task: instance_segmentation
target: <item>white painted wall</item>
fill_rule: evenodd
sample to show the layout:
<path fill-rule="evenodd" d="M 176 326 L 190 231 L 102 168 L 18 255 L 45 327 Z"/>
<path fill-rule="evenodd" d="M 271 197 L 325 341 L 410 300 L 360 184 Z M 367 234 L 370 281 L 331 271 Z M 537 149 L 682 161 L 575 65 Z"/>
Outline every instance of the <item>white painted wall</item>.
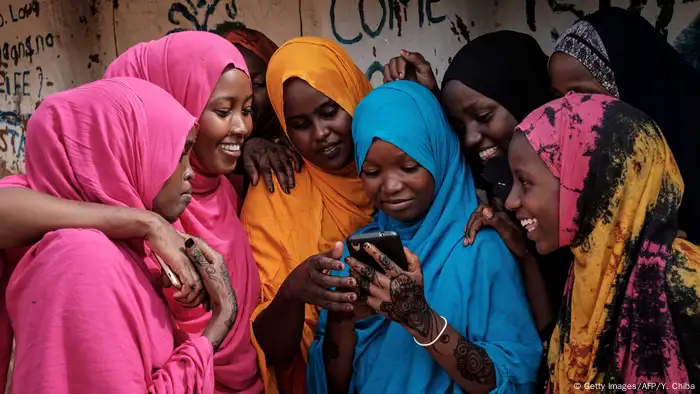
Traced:
<path fill-rule="evenodd" d="M 571 12 L 556 12 L 550 4 L 565 4 L 564 1 L 534 0 L 246 0 L 0 0 L 0 176 L 24 171 L 25 122 L 41 100 L 49 94 L 99 78 L 107 66 L 118 54 L 139 41 L 159 38 L 174 28 L 197 29 L 212 29 L 220 22 L 234 20 L 264 32 L 278 43 L 299 35 L 318 35 L 337 40 L 342 43 L 361 69 L 368 70 L 385 63 L 402 49 L 423 52 L 440 78 L 451 58 L 468 40 L 484 33 L 500 29 L 512 29 L 533 34 L 547 53 L 551 50 L 553 35 L 566 29 L 577 17 Z M 670 41 L 700 13 L 700 2 L 669 1 L 673 11 L 667 27 Z M 569 0 L 567 4 L 586 13 L 594 12 L 603 1 Z M 662 12 L 655 2 L 648 2 L 641 14 L 654 23 Z M 612 5 L 625 6 L 642 1 L 611 0 Z M 381 73 L 376 71 L 371 79 L 375 85 L 381 83 Z M 31 50 L 27 50 L 27 39 L 31 44 Z"/>

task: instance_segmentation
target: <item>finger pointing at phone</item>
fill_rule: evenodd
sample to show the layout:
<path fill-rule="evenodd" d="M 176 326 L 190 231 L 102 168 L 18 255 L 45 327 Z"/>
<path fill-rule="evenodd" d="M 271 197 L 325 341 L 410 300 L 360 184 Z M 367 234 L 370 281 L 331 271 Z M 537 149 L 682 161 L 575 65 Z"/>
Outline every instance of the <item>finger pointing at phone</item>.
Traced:
<path fill-rule="evenodd" d="M 358 273 L 369 282 L 366 303 L 377 312 L 404 326 L 408 330 L 424 336 L 429 328 L 429 324 L 432 320 L 432 312 L 425 298 L 423 284 L 423 276 L 418 257 L 406 248 L 404 250 L 408 264 L 408 269 L 404 270 L 397 265 L 383 253 L 370 243 L 364 243 L 363 247 L 370 256 L 385 270 L 386 274 L 379 272 L 351 257 L 347 257 L 346 261 L 352 268 L 354 273 Z"/>

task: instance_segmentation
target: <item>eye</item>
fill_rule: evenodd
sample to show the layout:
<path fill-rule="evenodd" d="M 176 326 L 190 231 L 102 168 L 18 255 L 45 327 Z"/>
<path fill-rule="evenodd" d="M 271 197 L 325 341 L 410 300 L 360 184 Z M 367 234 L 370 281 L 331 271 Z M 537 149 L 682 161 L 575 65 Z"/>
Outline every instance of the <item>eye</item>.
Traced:
<path fill-rule="evenodd" d="M 294 120 L 290 122 L 287 122 L 287 127 L 294 130 L 302 130 L 310 128 L 310 124 L 311 123 L 306 120 Z"/>
<path fill-rule="evenodd" d="M 262 81 L 264 82 L 254 82 L 253 85 L 254 88 L 266 88 L 266 82 Z"/>
<path fill-rule="evenodd" d="M 404 172 L 411 173 L 418 171 L 418 170 L 423 167 L 416 163 L 411 163 L 403 166 L 402 169 Z"/>
<path fill-rule="evenodd" d="M 492 113 L 491 111 L 482 111 L 484 112 L 480 112 L 476 117 L 476 120 L 482 123 L 486 123 L 487 122 L 491 119 Z"/>
<path fill-rule="evenodd" d="M 247 117 L 252 115 L 253 114 L 253 110 L 251 106 L 247 106 L 242 109 L 242 114 Z"/>
<path fill-rule="evenodd" d="M 369 169 L 362 169 L 361 175 L 368 177 L 373 177 L 377 176 L 379 172 L 377 169 L 371 168 Z"/>
<path fill-rule="evenodd" d="M 330 105 L 331 104 L 322 107 L 320 112 L 321 116 L 327 119 L 331 118 L 335 116 L 339 108 L 339 104 L 334 104 Z"/>
<path fill-rule="evenodd" d="M 231 111 L 231 110 L 227 108 L 225 109 L 216 109 L 214 112 L 220 117 L 224 118 L 230 115 Z"/>

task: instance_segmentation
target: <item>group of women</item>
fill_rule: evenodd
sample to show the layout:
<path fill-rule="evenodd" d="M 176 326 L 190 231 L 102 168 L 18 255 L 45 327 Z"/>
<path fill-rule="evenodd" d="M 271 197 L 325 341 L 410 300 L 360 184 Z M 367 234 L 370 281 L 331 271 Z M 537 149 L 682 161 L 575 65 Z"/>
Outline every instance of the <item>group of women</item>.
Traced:
<path fill-rule="evenodd" d="M 508 31 L 485 34 L 458 51 L 439 86 L 421 54 L 404 51 L 385 66 L 384 84 L 375 89 L 340 46 L 323 38 L 300 37 L 277 47 L 261 33 L 242 28 L 221 36 L 204 32 L 180 32 L 132 47 L 110 64 L 104 79 L 47 97 L 27 123 L 26 174 L 0 181 L 3 308 L 0 317 L 0 368 L 5 372 L 15 338 L 12 393 L 109 393 L 352 392 L 573 392 L 584 383 L 603 383 L 610 390 L 642 383 L 677 384 L 669 390 L 690 392 L 700 381 L 699 313 L 700 209 L 692 204 L 695 184 L 683 185 L 699 170 L 691 108 L 700 103 L 700 76 L 642 17 L 623 10 L 608 7 L 577 22 L 561 36 L 549 60 L 531 36 Z M 394 230 L 402 240 L 408 264 L 402 268 L 371 244 L 361 245 L 381 270 L 349 257 L 342 243 L 349 235 Z"/>

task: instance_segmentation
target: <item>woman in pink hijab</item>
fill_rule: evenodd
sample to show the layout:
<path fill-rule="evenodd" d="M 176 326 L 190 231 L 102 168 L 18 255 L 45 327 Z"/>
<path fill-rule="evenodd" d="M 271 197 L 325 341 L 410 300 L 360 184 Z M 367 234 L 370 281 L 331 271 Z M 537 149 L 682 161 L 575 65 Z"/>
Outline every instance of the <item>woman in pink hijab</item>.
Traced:
<path fill-rule="evenodd" d="M 196 176 L 192 182 L 193 199 L 175 227 L 202 240 L 223 256 L 231 276 L 232 285 L 238 298 L 238 320 L 214 357 L 214 370 L 217 392 L 261 392 L 262 384 L 258 375 L 256 354 L 250 340 L 249 318 L 258 301 L 260 288 L 259 277 L 246 235 L 238 218 L 239 197 L 226 176 L 233 171 L 240 155 L 240 148 L 252 129 L 252 88 L 245 63 L 239 51 L 225 39 L 212 33 L 187 31 L 175 33 L 154 41 L 137 44 L 118 57 L 107 70 L 105 77 L 129 76 L 147 80 L 163 88 L 199 120 L 199 133 L 193 149 L 192 164 Z M 182 288 L 176 294 L 174 289 L 166 293 L 178 329 L 176 338 L 177 344 L 200 335 L 210 320 L 212 314 L 199 305 L 203 288 L 201 280 L 189 281 L 192 263 L 177 260 L 182 241 L 170 241 L 167 229 L 161 227 L 168 239 L 167 243 L 154 242 L 159 248 L 151 245 L 176 272 L 183 282 Z M 106 207 L 69 206 L 74 215 L 86 215 L 90 210 L 104 219 L 95 226 L 77 226 L 67 218 L 59 228 L 94 227 L 104 231 L 112 238 L 132 238 L 140 235 L 112 234 L 116 231 L 108 225 L 110 221 L 123 223 L 124 227 L 138 228 L 139 219 L 130 223 L 123 212 L 108 211 Z M 52 213 L 66 205 L 51 200 Z M 19 223 L 28 222 L 29 218 L 14 218 Z M 36 225 L 37 219 L 31 218 L 32 224 Z"/>
<path fill-rule="evenodd" d="M 235 302 L 228 302 L 227 294 L 232 293 L 225 266 L 201 265 L 213 269 L 212 276 L 203 275 L 216 317 L 211 320 L 201 336 L 194 336 L 175 347 L 173 337 L 174 327 L 169 308 L 161 293 L 160 269 L 142 240 L 113 241 L 97 229 L 64 229 L 48 233 L 28 251 L 17 265 L 7 288 L 7 309 L 16 333 L 16 351 L 11 393 L 107 393 L 214 393 L 213 353 L 230 328 L 225 322 L 235 317 Z M 189 154 L 194 141 L 196 120 L 164 91 L 151 83 L 133 78 L 117 78 L 99 81 L 49 96 L 35 112 L 28 124 L 26 160 L 26 181 L 31 189 L 64 199 L 151 210 L 171 222 L 176 220 L 192 199 L 190 181 L 193 175 L 189 162 Z"/>

